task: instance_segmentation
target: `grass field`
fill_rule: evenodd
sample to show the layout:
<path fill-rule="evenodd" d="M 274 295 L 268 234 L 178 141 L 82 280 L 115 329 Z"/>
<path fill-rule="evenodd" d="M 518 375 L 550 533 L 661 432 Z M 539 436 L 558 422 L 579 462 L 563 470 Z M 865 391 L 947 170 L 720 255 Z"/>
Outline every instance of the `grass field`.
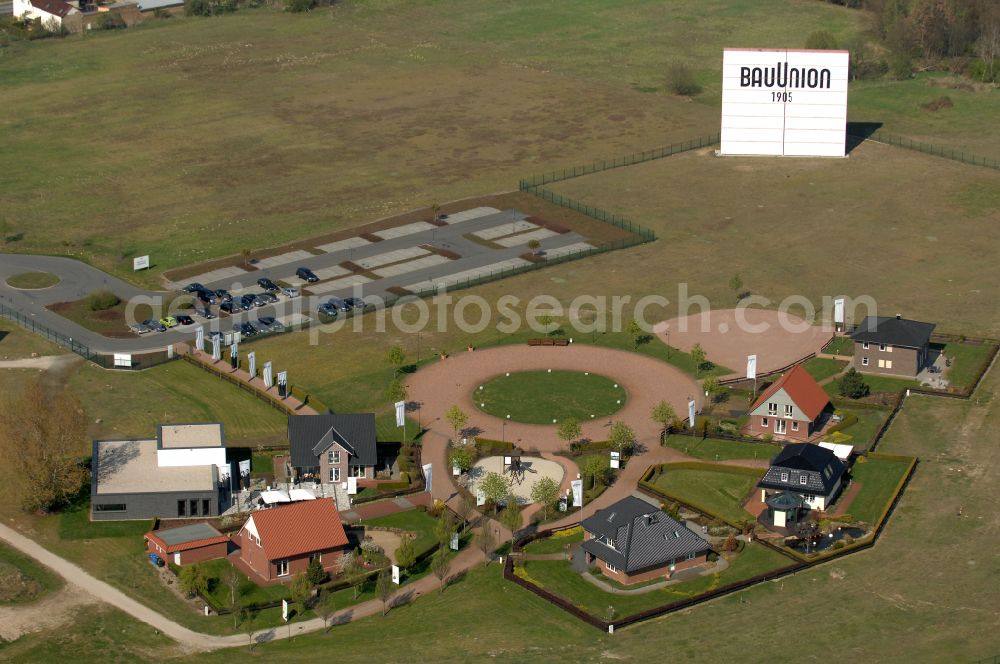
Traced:
<path fill-rule="evenodd" d="M 781 446 L 776 444 L 758 443 L 746 443 L 727 440 L 677 435 L 671 435 L 666 438 L 665 445 L 683 452 L 698 459 L 713 460 L 748 459 L 770 459 L 780 451 Z"/>
<path fill-rule="evenodd" d="M 888 393 L 898 393 L 902 390 L 912 387 L 919 387 L 920 383 L 916 380 L 871 374 L 863 374 L 865 384 L 868 385 L 871 394 L 883 392 Z M 840 379 L 838 379 L 823 385 L 823 389 L 831 396 L 839 396 Z"/>
<path fill-rule="evenodd" d="M 765 470 L 761 469 L 758 476 L 734 472 L 672 468 L 667 463 L 663 471 L 652 483 L 656 488 L 677 499 L 708 511 L 712 515 L 719 516 L 733 523 L 738 523 L 753 517 L 742 508 L 742 504 Z"/>
<path fill-rule="evenodd" d="M 29 357 L 34 353 L 38 355 L 56 355 L 68 352 L 53 343 L 47 341 L 42 337 L 26 330 L 15 323 L 4 319 L 0 319 L 0 360 L 22 359 Z"/>
<path fill-rule="evenodd" d="M 854 344 L 853 340 L 849 337 L 845 336 L 835 336 L 822 350 L 822 352 L 836 355 L 847 356 L 853 356 Z"/>
<path fill-rule="evenodd" d="M 34 601 L 61 587 L 64 582 L 62 578 L 37 562 L 5 544 L 0 543 L 0 605 L 17 604 Z"/>
<path fill-rule="evenodd" d="M 571 418 L 581 421 L 609 416 L 621 409 L 627 399 L 625 390 L 611 379 L 600 375 L 569 371 L 550 371 L 540 370 L 519 372 L 493 378 L 475 390 L 472 396 L 478 407 L 488 414 L 502 418 L 509 416 L 510 420 L 534 424 L 549 424 Z"/>
<path fill-rule="evenodd" d="M 949 385 L 961 388 L 970 388 L 979 370 L 987 360 L 991 351 L 991 346 L 953 342 L 944 345 L 942 351 L 952 362 L 952 366 L 946 369 L 945 377 L 949 380 Z"/>
<path fill-rule="evenodd" d="M 836 375 L 848 364 L 844 361 L 817 357 L 804 362 L 803 366 L 812 378 L 818 382 Z"/>
<path fill-rule="evenodd" d="M 416 538 L 414 542 L 414 549 L 418 555 L 436 546 L 437 540 L 435 532 L 437 520 L 423 511 L 414 509 L 403 512 L 365 520 L 364 525 L 399 528 L 416 533 Z"/>
<path fill-rule="evenodd" d="M 854 409 L 841 409 L 857 417 L 857 422 L 843 429 L 843 433 L 850 435 L 854 438 L 849 443 L 853 445 L 860 451 L 867 448 L 873 441 L 874 436 L 890 413 L 887 409 L 865 408 L 858 408 Z"/>
<path fill-rule="evenodd" d="M 855 518 L 873 525 L 881 515 L 898 484 L 904 476 L 909 464 L 904 462 L 873 457 L 868 457 L 865 463 L 856 463 L 852 468 L 853 480 L 863 486 L 848 508 L 848 512 Z"/>
<path fill-rule="evenodd" d="M 14 275 L 13 275 L 6 280 L 7 284 L 12 287 L 22 289 L 40 289 L 49 287 L 59 283 L 60 279 L 56 275 L 44 272 L 28 272 Z"/>
<path fill-rule="evenodd" d="M 576 527 L 554 533 L 552 536 L 533 541 L 524 547 L 524 552 L 528 554 L 546 554 L 563 552 L 567 544 L 583 542 L 583 531 L 581 527 Z"/>

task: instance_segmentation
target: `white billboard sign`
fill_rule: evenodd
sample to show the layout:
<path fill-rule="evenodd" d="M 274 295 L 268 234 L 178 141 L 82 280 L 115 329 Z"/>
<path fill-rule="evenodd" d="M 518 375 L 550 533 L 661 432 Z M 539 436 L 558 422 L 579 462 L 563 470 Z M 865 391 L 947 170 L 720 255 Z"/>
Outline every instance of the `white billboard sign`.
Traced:
<path fill-rule="evenodd" d="M 844 157 L 846 153 L 846 136 L 849 51 L 792 50 L 788 49 L 724 49 L 721 133 L 721 155 L 815 156 Z"/>
<path fill-rule="evenodd" d="M 133 258 L 133 267 L 134 271 L 138 271 L 144 269 L 148 269 L 150 266 L 150 259 L 149 255 Z"/>
<path fill-rule="evenodd" d="M 116 367 L 123 367 L 132 368 L 132 358 L 131 354 L 121 353 L 113 353 L 113 365 Z"/>

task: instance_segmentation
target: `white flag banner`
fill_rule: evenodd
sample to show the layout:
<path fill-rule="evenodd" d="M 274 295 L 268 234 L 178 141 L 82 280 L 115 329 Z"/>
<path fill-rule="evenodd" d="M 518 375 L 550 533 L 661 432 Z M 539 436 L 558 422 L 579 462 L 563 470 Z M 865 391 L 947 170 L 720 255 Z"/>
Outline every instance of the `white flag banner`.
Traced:
<path fill-rule="evenodd" d="M 283 599 L 282 602 L 282 617 L 284 621 L 288 622 L 289 605 L 287 600 Z"/>
<path fill-rule="evenodd" d="M 205 343 L 204 327 L 199 325 L 196 329 L 196 333 L 195 346 L 198 351 L 204 351 Z"/>
<path fill-rule="evenodd" d="M 612 451 L 610 454 L 610 467 L 613 469 L 620 469 L 620 452 Z"/>
<path fill-rule="evenodd" d="M 396 565 L 392 565 L 392 582 L 396 585 L 400 585 L 400 568 Z"/>
<path fill-rule="evenodd" d="M 838 298 L 834 300 L 834 322 L 837 324 L 845 324 L 845 298 Z"/>
<path fill-rule="evenodd" d="M 230 356 L 232 360 L 238 357 L 239 347 L 239 343 L 235 343 L 230 346 Z"/>
<path fill-rule="evenodd" d="M 476 497 L 476 506 L 483 506 L 486 501 L 485 493 L 481 490 L 477 490 Z"/>
<path fill-rule="evenodd" d="M 396 426 L 399 427 L 403 427 L 405 423 L 405 414 L 406 402 L 401 400 L 394 404 L 395 408 Z"/>
<path fill-rule="evenodd" d="M 270 389 L 273 385 L 272 362 L 266 362 L 263 369 L 263 378 L 265 389 Z"/>
<path fill-rule="evenodd" d="M 429 463 L 423 465 L 422 468 L 425 478 L 425 488 L 426 492 L 430 493 L 432 492 L 433 478 L 433 465 Z"/>
<path fill-rule="evenodd" d="M 215 361 L 219 361 L 221 358 L 221 339 L 217 336 L 212 338 L 213 351 L 212 352 L 212 359 Z"/>
<path fill-rule="evenodd" d="M 582 479 L 571 480 L 571 484 L 573 499 L 573 506 L 578 508 L 583 506 L 583 483 Z"/>
<path fill-rule="evenodd" d="M 253 379 L 256 375 L 256 361 L 255 352 L 253 351 L 247 354 L 247 356 L 249 367 L 248 367 L 250 379 Z"/>
<path fill-rule="evenodd" d="M 688 413 L 689 425 L 692 429 L 695 427 L 696 413 L 696 404 L 694 399 L 690 399 L 688 403 Z"/>
<path fill-rule="evenodd" d="M 459 549 L 459 533 L 452 533 L 450 542 L 450 546 L 451 550 L 456 551 Z"/>
<path fill-rule="evenodd" d="M 757 371 L 757 358 L 756 353 L 752 355 L 748 355 L 747 359 L 746 376 L 747 379 L 755 379 Z"/>
<path fill-rule="evenodd" d="M 357 494 L 358 490 L 357 477 L 349 477 L 347 483 L 347 489 L 348 495 L 353 495 Z"/>
<path fill-rule="evenodd" d="M 461 467 L 457 465 L 452 465 L 453 476 L 460 476 L 461 474 Z"/>

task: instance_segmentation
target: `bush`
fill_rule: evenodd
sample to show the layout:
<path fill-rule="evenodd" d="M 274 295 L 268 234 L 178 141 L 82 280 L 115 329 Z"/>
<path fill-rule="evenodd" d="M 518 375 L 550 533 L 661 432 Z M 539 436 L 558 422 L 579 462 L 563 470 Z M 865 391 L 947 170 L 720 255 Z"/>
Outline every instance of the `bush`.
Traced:
<path fill-rule="evenodd" d="M 126 23 L 120 14 L 116 12 L 108 12 L 100 14 L 94 25 L 99 29 L 108 30 L 123 29 L 127 27 Z"/>
<path fill-rule="evenodd" d="M 667 73 L 667 85 L 669 90 L 675 94 L 686 96 L 692 96 L 701 92 L 701 86 L 698 84 L 692 71 L 686 64 L 680 63 L 674 63 L 669 66 Z"/>
<path fill-rule="evenodd" d="M 93 293 L 89 296 L 87 301 L 88 307 L 91 311 L 100 311 L 109 309 L 119 304 L 120 300 L 113 292 L 107 289 L 103 289 Z"/>
<path fill-rule="evenodd" d="M 834 413 L 842 416 L 841 421 L 829 428 L 827 433 L 831 434 L 845 429 L 852 426 L 858 422 L 858 417 L 852 413 L 843 413 L 839 412 Z"/>
<path fill-rule="evenodd" d="M 954 105 L 949 96 L 945 95 L 944 96 L 940 96 L 933 100 L 927 103 L 922 105 L 923 109 L 933 112 L 943 109 L 952 108 Z"/>
<path fill-rule="evenodd" d="M 515 447 L 513 443 L 487 439 L 478 438 L 475 442 L 475 447 L 480 456 L 489 456 L 500 455 L 512 451 Z"/>
<path fill-rule="evenodd" d="M 868 395 L 870 391 L 869 386 L 864 382 L 864 378 L 853 366 L 843 377 L 840 382 L 839 389 L 839 395 L 854 399 L 858 399 Z"/>
<path fill-rule="evenodd" d="M 820 30 L 810 33 L 805 42 L 805 48 L 811 50 L 836 50 L 838 47 L 837 41 L 833 34 L 826 30 Z"/>
<path fill-rule="evenodd" d="M 285 7 L 286 11 L 297 13 L 307 12 L 313 8 L 313 0 L 285 0 Z"/>

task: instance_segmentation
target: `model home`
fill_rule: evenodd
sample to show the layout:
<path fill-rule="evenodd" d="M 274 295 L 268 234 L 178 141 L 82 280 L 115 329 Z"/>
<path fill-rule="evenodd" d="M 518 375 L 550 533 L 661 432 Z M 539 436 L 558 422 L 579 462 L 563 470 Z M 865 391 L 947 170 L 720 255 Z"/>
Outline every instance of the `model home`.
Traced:
<path fill-rule="evenodd" d="M 92 520 L 114 520 L 164 518 L 216 517 L 229 505 L 230 467 L 225 449 L 222 423 L 205 424 L 172 424 L 158 426 L 156 439 L 96 440 L 92 446 L 91 515 Z"/>
<path fill-rule="evenodd" d="M 207 523 L 197 523 L 179 527 L 156 530 L 148 533 L 144 536 L 148 552 L 158 554 L 163 560 L 178 565 L 192 564 L 214 559 L 227 557 L 230 538 Z"/>
<path fill-rule="evenodd" d="M 239 558 L 264 582 L 288 582 L 297 574 L 305 571 L 313 560 L 318 560 L 327 571 L 333 571 L 337 560 L 350 546 L 338 512 L 332 498 L 324 498 L 253 512 L 237 535 L 240 548 Z"/>
<path fill-rule="evenodd" d="M 777 494 L 790 494 L 779 501 L 789 505 L 798 497 L 801 507 L 823 511 L 832 503 L 841 487 L 846 465 L 830 449 L 809 443 L 788 444 L 772 461 L 768 470 L 758 484 L 761 501 L 772 508 L 785 506 L 768 499 Z M 785 509 L 781 524 L 775 521 L 773 525 L 785 527 L 784 519 L 789 517 Z"/>
<path fill-rule="evenodd" d="M 290 416 L 288 420 L 288 436 L 290 452 L 290 464 L 285 466 L 292 482 L 339 483 L 346 482 L 349 476 L 363 480 L 373 480 L 377 459 L 375 420 L 374 413 L 359 414 L 333 414 Z"/>
<path fill-rule="evenodd" d="M 57 30 L 66 18 L 80 13 L 77 8 L 62 0 L 13 0 L 12 11 L 15 17 L 33 20 L 38 19 L 46 29 Z"/>
<path fill-rule="evenodd" d="M 823 415 L 830 402 L 827 394 L 801 365 L 797 365 L 769 386 L 761 395 L 750 409 L 750 418 L 747 428 L 748 434 L 760 436 L 769 434 L 778 439 L 806 441 L 821 428 Z"/>
<path fill-rule="evenodd" d="M 641 583 L 658 577 L 670 578 L 674 572 L 705 563 L 711 550 L 706 541 L 656 507 L 634 496 L 629 496 L 606 508 L 597 511 L 581 523 L 586 535 L 582 547 L 590 562 L 595 564 L 601 573 L 623 584 Z"/>
<path fill-rule="evenodd" d="M 932 332 L 935 328 L 935 324 L 905 319 L 900 314 L 893 317 L 867 316 L 851 335 L 854 345 L 854 356 L 853 365 L 860 372 L 915 377 L 930 363 L 929 345 Z"/>

